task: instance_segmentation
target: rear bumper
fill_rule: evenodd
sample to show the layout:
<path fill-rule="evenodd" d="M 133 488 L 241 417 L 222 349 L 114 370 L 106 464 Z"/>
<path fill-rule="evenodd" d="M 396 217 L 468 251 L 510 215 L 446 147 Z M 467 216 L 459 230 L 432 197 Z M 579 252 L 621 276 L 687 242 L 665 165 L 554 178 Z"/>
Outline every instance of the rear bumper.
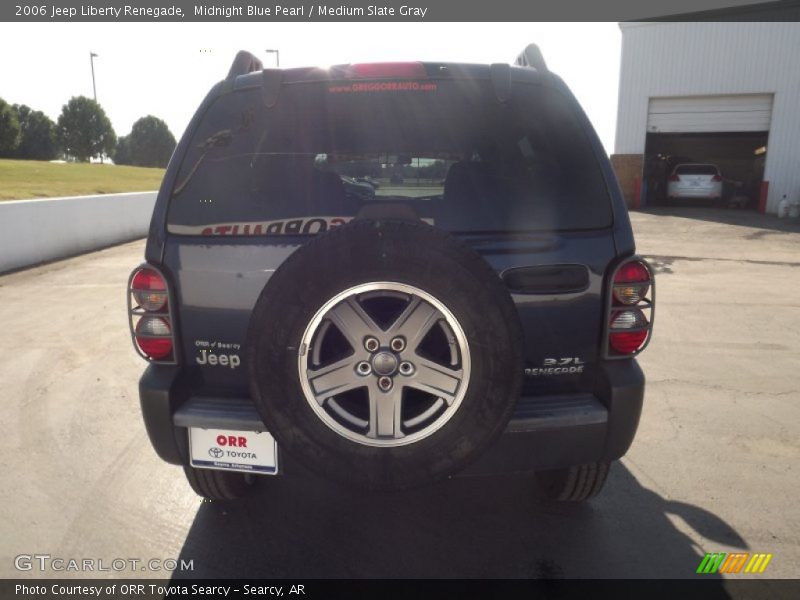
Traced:
<path fill-rule="evenodd" d="M 636 433 L 643 403 L 645 381 L 644 374 L 635 359 L 617 361 L 606 361 L 602 365 L 594 394 L 565 395 L 542 397 L 522 398 L 506 431 L 479 459 L 464 471 L 464 476 L 502 472 L 529 472 L 618 459 L 626 453 Z"/>
<path fill-rule="evenodd" d="M 504 472 L 528 472 L 617 459 L 624 455 L 634 438 L 642 408 L 645 379 L 635 359 L 603 362 L 594 393 L 567 394 L 525 397 L 521 398 L 505 432 L 477 461 L 464 471 L 464 476 Z M 250 398 L 224 398 L 192 395 L 182 380 L 180 367 L 150 365 L 140 380 L 140 400 L 146 429 L 156 453 L 166 462 L 183 465 L 189 463 L 187 427 L 260 431 L 265 427 Z"/>
<path fill-rule="evenodd" d="M 690 187 L 682 187 L 668 188 L 668 197 L 673 198 L 700 199 L 714 199 L 722 197 L 722 188 L 721 184 L 719 186 L 694 188 Z"/>

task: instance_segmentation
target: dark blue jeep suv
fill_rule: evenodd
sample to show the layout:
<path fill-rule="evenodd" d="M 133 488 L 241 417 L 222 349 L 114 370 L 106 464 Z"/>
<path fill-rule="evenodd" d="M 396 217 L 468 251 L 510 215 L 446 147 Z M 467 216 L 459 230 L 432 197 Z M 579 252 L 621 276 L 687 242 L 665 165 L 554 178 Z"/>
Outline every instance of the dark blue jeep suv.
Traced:
<path fill-rule="evenodd" d="M 251 54 L 239 52 L 227 77 L 212 88 L 190 123 L 171 160 L 159 192 L 146 247 L 146 262 L 132 272 L 128 288 L 130 329 L 136 349 L 149 363 L 140 382 L 141 409 L 154 450 L 167 462 L 182 466 L 193 489 L 203 497 L 225 501 L 243 496 L 258 482 L 284 472 L 288 459 L 341 483 L 369 489 L 403 489 L 459 474 L 518 473 L 534 477 L 546 495 L 557 500 L 582 501 L 600 492 L 611 464 L 628 450 L 636 430 L 643 401 L 644 377 L 635 359 L 652 336 L 654 272 L 635 252 L 630 222 L 613 172 L 595 132 L 566 85 L 547 69 L 536 46 L 530 46 L 514 64 L 369 63 L 320 68 L 266 69 Z"/>

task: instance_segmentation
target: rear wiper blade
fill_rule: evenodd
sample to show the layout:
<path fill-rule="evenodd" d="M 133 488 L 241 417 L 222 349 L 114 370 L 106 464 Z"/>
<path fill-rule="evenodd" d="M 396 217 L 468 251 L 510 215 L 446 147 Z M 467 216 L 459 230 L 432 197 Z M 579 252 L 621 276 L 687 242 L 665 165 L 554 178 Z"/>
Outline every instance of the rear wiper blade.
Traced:
<path fill-rule="evenodd" d="M 197 146 L 202 152 L 183 181 L 176 184 L 172 194 L 173 197 L 179 195 L 183 190 L 191 179 L 209 151 L 214 148 L 229 146 L 233 140 L 234 132 L 230 129 L 225 129 L 217 132 L 207 138 Z"/>
<path fill-rule="evenodd" d="M 214 147 L 221 147 L 230 145 L 233 139 L 233 131 L 229 129 L 221 130 L 210 136 L 198 146 L 200 149 L 207 150 Z"/>

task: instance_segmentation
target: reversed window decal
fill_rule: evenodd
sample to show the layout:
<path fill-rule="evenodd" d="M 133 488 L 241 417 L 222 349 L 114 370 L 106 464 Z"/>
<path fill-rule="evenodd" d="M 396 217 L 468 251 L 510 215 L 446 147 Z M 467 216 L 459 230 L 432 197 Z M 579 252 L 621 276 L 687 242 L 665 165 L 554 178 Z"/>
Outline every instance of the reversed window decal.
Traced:
<path fill-rule="evenodd" d="M 172 224 L 168 225 L 168 233 L 180 235 L 227 236 L 293 235 L 305 235 L 322 233 L 329 230 L 347 223 L 355 218 L 351 216 L 321 216 L 315 217 L 285 219 L 269 221 L 235 222 L 194 226 Z M 433 226 L 436 222 L 431 218 L 423 218 L 419 220 Z"/>
<path fill-rule="evenodd" d="M 178 235 L 229 236 L 287 235 L 308 234 L 317 234 L 342 225 L 352 220 L 353 216 L 321 216 L 267 221 L 234 222 L 194 226 L 170 224 L 167 231 Z"/>

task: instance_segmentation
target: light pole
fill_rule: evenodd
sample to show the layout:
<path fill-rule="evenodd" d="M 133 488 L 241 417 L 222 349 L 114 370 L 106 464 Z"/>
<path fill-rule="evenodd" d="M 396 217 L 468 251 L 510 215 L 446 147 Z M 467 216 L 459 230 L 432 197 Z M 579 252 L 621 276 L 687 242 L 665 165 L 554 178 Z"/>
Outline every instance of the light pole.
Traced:
<path fill-rule="evenodd" d="M 273 54 L 274 53 L 276 57 L 276 67 L 280 67 L 279 53 L 279 49 L 266 49 L 265 52 L 269 54 Z"/>
<path fill-rule="evenodd" d="M 97 101 L 96 91 L 95 78 L 94 70 L 93 65 L 93 59 L 99 56 L 95 53 L 90 51 L 90 60 L 92 77 L 93 89 L 93 94 L 95 102 Z"/>
<path fill-rule="evenodd" d="M 93 62 L 94 58 L 99 56 L 95 53 L 90 51 L 90 62 L 91 68 L 93 89 L 93 93 L 94 101 L 97 102 L 96 90 L 95 77 Z M 104 161 L 102 151 L 100 154 L 100 161 L 102 165 Z"/>

